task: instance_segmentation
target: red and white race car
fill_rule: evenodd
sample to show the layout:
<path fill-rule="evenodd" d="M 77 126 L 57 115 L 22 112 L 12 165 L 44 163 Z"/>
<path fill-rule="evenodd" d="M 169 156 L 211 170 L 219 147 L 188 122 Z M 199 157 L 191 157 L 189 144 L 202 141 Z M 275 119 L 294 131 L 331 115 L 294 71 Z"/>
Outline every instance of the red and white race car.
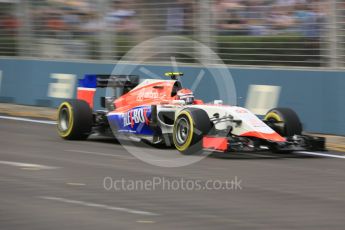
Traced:
<path fill-rule="evenodd" d="M 302 135 L 302 125 L 297 115 L 293 110 L 286 108 L 277 108 L 270 110 L 262 120 L 245 108 L 223 104 L 220 100 L 210 104 L 206 104 L 201 100 L 195 99 L 192 91 L 183 87 L 178 79 L 183 73 L 165 73 L 172 79 L 167 80 L 147 79 L 139 83 L 139 77 L 134 75 L 87 75 L 79 81 L 77 99 L 63 102 L 58 108 L 58 132 L 61 137 L 68 140 L 85 139 L 91 134 L 96 133 L 107 135 L 115 134 L 115 136 L 123 134 L 129 136 L 155 144 L 163 143 L 169 146 L 173 145 L 180 152 L 186 154 L 196 153 L 203 150 L 227 152 L 236 151 L 251 151 L 270 150 L 276 152 L 288 152 L 300 150 L 325 150 L 325 142 L 324 138 Z M 112 88 L 113 95 L 101 98 L 102 110 L 94 110 L 94 100 L 96 88 Z"/>

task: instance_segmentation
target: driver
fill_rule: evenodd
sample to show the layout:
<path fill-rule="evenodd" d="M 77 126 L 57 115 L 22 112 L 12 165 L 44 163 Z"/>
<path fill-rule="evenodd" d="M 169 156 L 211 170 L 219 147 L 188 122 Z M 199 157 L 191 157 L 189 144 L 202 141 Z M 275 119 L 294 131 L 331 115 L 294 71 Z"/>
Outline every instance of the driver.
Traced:
<path fill-rule="evenodd" d="M 179 90 L 177 93 L 177 98 L 178 100 L 182 100 L 185 101 L 186 104 L 193 104 L 194 102 L 194 96 L 192 91 L 188 89 L 184 89 L 186 88 Z"/>

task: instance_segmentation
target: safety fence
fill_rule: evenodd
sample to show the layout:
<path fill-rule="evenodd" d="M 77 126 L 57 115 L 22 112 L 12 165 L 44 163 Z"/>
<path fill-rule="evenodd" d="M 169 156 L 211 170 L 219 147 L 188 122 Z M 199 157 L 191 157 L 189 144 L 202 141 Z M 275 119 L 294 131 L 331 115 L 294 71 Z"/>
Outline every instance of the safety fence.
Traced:
<path fill-rule="evenodd" d="M 18 56 L 39 58 L 96 60 L 117 61 L 132 48 L 142 42 L 159 36 L 176 35 L 199 41 L 214 50 L 227 65 L 250 65 L 345 68 L 345 0 L 178 0 L 100 0 L 96 1 L 86 0 L 1 0 L 0 5 L 0 56 Z M 151 55 L 149 50 L 141 55 L 151 57 L 146 62 L 170 61 L 170 56 L 185 48 L 184 44 L 178 45 L 173 42 L 169 43 L 169 36 L 161 52 L 166 55 Z M 190 55 L 186 56 L 175 54 L 177 61 L 189 64 L 196 62 L 194 57 L 202 52 L 195 47 L 188 47 Z M 211 56 L 204 56 L 212 64 Z"/>

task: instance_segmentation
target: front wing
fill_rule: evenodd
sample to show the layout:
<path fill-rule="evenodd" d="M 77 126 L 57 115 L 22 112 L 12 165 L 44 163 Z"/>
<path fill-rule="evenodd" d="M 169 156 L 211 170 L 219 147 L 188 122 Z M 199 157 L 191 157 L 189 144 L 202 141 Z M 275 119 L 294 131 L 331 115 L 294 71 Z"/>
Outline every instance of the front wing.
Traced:
<path fill-rule="evenodd" d="M 202 143 L 203 149 L 211 151 L 228 152 L 252 152 L 263 151 L 282 152 L 305 151 L 326 151 L 325 142 L 325 138 L 321 137 L 317 137 L 306 135 L 294 135 L 296 136 L 286 138 L 286 141 L 282 142 L 274 142 L 266 140 L 238 137 L 230 137 L 208 136 L 203 137 Z"/>

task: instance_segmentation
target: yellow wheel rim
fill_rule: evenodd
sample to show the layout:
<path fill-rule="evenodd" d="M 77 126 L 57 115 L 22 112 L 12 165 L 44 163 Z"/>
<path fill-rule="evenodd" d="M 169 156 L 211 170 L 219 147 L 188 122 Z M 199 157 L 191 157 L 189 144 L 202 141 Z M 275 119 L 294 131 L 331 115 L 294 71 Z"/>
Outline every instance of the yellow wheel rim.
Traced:
<path fill-rule="evenodd" d="M 187 135 L 187 138 L 184 144 L 182 144 L 182 145 L 178 143 L 177 136 L 176 136 L 179 131 L 178 129 L 177 131 L 178 126 L 177 122 L 174 126 L 173 135 L 173 141 L 175 146 L 177 150 L 181 151 L 185 151 L 188 147 L 190 147 L 193 137 L 194 128 L 194 124 L 193 119 L 191 115 L 188 111 L 183 111 L 179 113 L 177 121 L 179 121 L 179 117 L 184 116 L 185 116 L 188 122 L 189 122 L 189 127 Z"/>
<path fill-rule="evenodd" d="M 274 119 L 275 120 L 279 122 L 282 122 L 283 120 L 277 113 L 273 112 L 269 112 L 264 118 L 264 120 Z"/>
<path fill-rule="evenodd" d="M 62 137 L 66 137 L 70 135 L 72 131 L 73 127 L 73 122 L 74 124 L 73 117 L 73 109 L 70 103 L 68 102 L 64 102 L 59 106 L 58 111 L 58 120 L 57 124 L 58 134 Z M 68 119 L 66 119 L 66 117 L 68 113 Z"/>

